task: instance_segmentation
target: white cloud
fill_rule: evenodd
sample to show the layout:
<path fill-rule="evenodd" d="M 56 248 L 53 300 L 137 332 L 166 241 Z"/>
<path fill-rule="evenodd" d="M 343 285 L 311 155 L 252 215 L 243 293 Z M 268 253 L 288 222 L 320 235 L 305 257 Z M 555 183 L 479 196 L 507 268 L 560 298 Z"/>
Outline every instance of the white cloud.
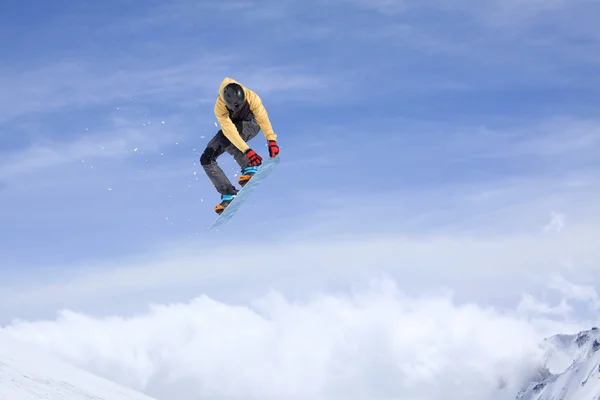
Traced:
<path fill-rule="evenodd" d="M 137 118 L 133 120 L 116 117 L 110 120 L 110 124 L 99 132 L 88 132 L 68 141 L 54 141 L 46 139 L 35 140 L 29 147 L 21 151 L 9 153 L 0 160 L 0 179 L 12 179 L 25 174 L 37 173 L 42 170 L 46 172 L 46 179 L 51 168 L 76 163 L 87 162 L 93 168 L 93 162 L 98 160 L 124 157 L 135 152 L 137 147 L 142 147 L 144 152 L 149 153 L 156 152 L 163 145 L 173 141 L 173 133 L 162 125 L 158 124 L 144 126 L 147 119 L 142 120 Z"/>
<path fill-rule="evenodd" d="M 0 83 L 4 88 L 0 98 L 1 113 L 0 120 L 7 120 L 13 117 L 31 113 L 48 112 L 60 110 L 71 106 L 71 110 L 92 105 L 101 105 L 112 102 L 115 107 L 138 96 L 160 95 L 164 99 L 195 89 L 205 88 L 210 85 L 210 80 L 206 76 L 214 75 L 214 70 L 225 61 L 218 57 L 212 57 L 208 60 L 200 60 L 176 66 L 157 66 L 149 67 L 143 64 L 119 68 L 106 62 L 94 65 L 78 61 L 65 61 L 47 65 L 37 68 L 16 72 L 6 70 L 0 76 Z M 199 81 L 198 76 L 204 77 Z"/>
<path fill-rule="evenodd" d="M 436 93 L 440 93 L 440 88 L 460 93 L 486 89 L 507 93 L 506 89 L 526 90 L 532 88 L 559 89 L 576 88 L 586 92 L 598 86 L 590 71 L 594 71 L 600 62 L 596 49 L 600 40 L 600 30 L 593 17 L 600 12 L 599 3 L 588 0 L 567 1 L 563 0 L 548 1 L 538 0 L 516 1 L 487 0 L 476 2 L 460 0 L 451 2 L 435 0 L 412 1 L 402 0 L 336 0 L 342 6 L 350 4 L 373 11 L 361 26 L 349 33 L 356 35 L 355 40 L 362 42 L 366 39 L 373 43 L 384 41 L 403 50 L 427 54 L 427 63 L 433 65 L 438 61 L 444 65 L 452 58 L 452 66 L 441 74 L 436 70 L 430 74 L 409 62 L 396 60 L 398 76 L 410 76 L 412 81 L 402 82 L 404 91 L 413 91 L 412 82 L 437 88 Z M 436 58 L 433 64 L 430 56 Z"/>
<path fill-rule="evenodd" d="M 148 311 L 129 317 L 96 318 L 71 312 L 63 312 L 56 321 L 16 322 L 4 330 L 11 334 L 46 345 L 76 364 L 122 383 L 144 390 L 159 398 L 193 399 L 199 397 L 318 398 L 373 398 L 401 396 L 413 399 L 431 399 L 443 397 L 449 399 L 480 398 L 510 399 L 535 370 L 539 357 L 538 341 L 560 325 L 544 319 L 533 323 L 527 318 L 536 317 L 536 313 L 520 316 L 473 304 L 462 304 L 445 295 L 408 296 L 400 291 L 391 280 L 373 281 L 369 288 L 351 293 L 315 293 L 305 301 L 292 301 L 274 292 L 244 304 L 227 304 L 205 296 L 198 297 L 189 302 L 155 305 Z M 560 329 L 578 329 L 579 325 L 574 324 Z M 494 394 L 505 383 L 507 391 Z"/>
<path fill-rule="evenodd" d="M 548 286 L 562 295 L 569 298 L 583 303 L 590 307 L 591 310 L 595 312 L 600 308 L 600 298 L 597 292 L 595 282 L 587 285 L 576 285 L 560 276 L 556 276 Z"/>
<path fill-rule="evenodd" d="M 570 307 L 566 299 L 561 299 L 561 302 L 557 305 L 553 306 L 540 301 L 533 296 L 526 293 L 517 307 L 517 311 L 521 314 L 537 313 L 543 315 L 558 316 L 565 317 L 573 311 L 572 307 Z"/>
<path fill-rule="evenodd" d="M 589 156 L 591 152 L 600 147 L 600 120 L 557 116 L 543 121 L 533 126 L 512 131 L 511 134 L 504 133 L 506 139 L 514 140 L 513 144 L 507 143 L 499 152 L 512 150 L 515 154 L 539 156 L 554 157 L 565 155 L 573 155 L 577 157 Z"/>
<path fill-rule="evenodd" d="M 438 146 L 431 146 L 431 151 L 439 152 L 439 156 L 444 156 L 448 159 L 484 158 L 521 157 L 531 157 L 531 161 L 545 158 L 564 163 L 564 160 L 570 161 L 575 166 L 577 161 L 587 161 L 594 165 L 598 165 L 597 158 L 592 157 L 600 146 L 600 120 L 592 118 L 556 114 L 536 120 L 519 121 L 501 126 L 495 126 L 494 121 L 484 121 L 478 126 L 468 125 L 447 127 L 443 126 L 435 126 L 439 130 L 443 130 L 449 139 Z"/>
<path fill-rule="evenodd" d="M 593 7 L 594 4 L 588 0 L 527 0 L 523 1 L 515 0 L 504 1 L 500 0 L 488 0 L 478 3 L 473 3 L 466 1 L 459 2 L 450 6 L 450 9 L 454 8 L 471 13 L 485 23 L 495 27 L 516 26 L 522 26 L 531 23 L 531 19 L 536 17 L 545 18 L 555 18 L 560 13 L 576 10 L 585 12 L 587 6 Z"/>
<path fill-rule="evenodd" d="M 588 0 L 487 0 L 475 3 L 464 0 L 460 0 L 449 3 L 438 0 L 426 0 L 422 1 L 408 0 L 343 0 L 342 3 L 354 3 L 360 6 L 388 15 L 395 15 L 420 9 L 457 11 L 474 16 L 481 22 L 494 27 L 520 25 L 527 24 L 531 18 L 541 16 L 556 15 L 556 12 L 562 12 L 572 10 L 585 10 L 585 7 L 593 7 L 595 2 Z"/>
<path fill-rule="evenodd" d="M 261 94 L 282 90 L 311 91 L 321 89 L 325 82 L 320 75 L 302 71 L 299 67 L 267 66 L 254 64 L 249 68 L 239 68 L 235 57 L 221 55 L 217 52 L 203 54 L 176 65 L 168 64 L 127 64 L 118 66 L 106 60 L 93 65 L 79 61 L 64 61 L 18 72 L 8 70 L 0 71 L 0 86 L 4 87 L 0 95 L 0 121 L 27 114 L 60 111 L 67 107 L 73 110 L 112 103 L 116 107 L 128 103 L 149 99 L 158 99 L 169 104 L 195 109 L 204 102 L 212 104 L 216 96 L 220 82 L 226 76 L 241 77 L 242 82 L 247 78 L 252 82 L 256 91 Z"/>

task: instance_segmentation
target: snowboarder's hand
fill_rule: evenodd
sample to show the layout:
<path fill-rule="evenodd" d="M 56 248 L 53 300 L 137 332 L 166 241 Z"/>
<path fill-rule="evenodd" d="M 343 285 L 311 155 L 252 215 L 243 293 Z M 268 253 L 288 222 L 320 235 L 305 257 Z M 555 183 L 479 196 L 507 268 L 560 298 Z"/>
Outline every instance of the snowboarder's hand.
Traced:
<path fill-rule="evenodd" d="M 261 165 L 262 161 L 262 159 L 254 150 L 250 149 L 249 149 L 247 150 L 246 150 L 245 154 L 249 160 L 249 166 L 257 166 Z"/>
<path fill-rule="evenodd" d="M 279 153 L 280 149 L 275 140 L 269 140 L 268 143 L 269 154 L 271 158 L 272 158 L 276 157 Z"/>

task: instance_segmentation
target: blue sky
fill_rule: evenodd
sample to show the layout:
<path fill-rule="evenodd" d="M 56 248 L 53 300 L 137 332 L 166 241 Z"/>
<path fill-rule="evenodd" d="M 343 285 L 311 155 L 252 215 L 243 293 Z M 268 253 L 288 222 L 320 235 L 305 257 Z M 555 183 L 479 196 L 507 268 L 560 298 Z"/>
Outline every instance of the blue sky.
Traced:
<path fill-rule="evenodd" d="M 596 6 L 588 2 L 515 4 L 491 1 L 480 7 L 462 1 L 446 7 L 434 2 L 355 1 L 285 2 L 148 2 L 114 3 L 60 2 L 29 9 L 14 3 L 2 5 L 3 66 L 0 70 L 2 137 L 0 169 L 3 231 L 1 245 L 5 274 L 27 276 L 44 270 L 51 275 L 69 266 L 129 257 L 182 243 L 208 251 L 216 244 L 264 243 L 281 235 L 352 233 L 419 234 L 468 226 L 480 233 L 495 229 L 531 229 L 529 223 L 542 224 L 561 205 L 583 212 L 578 202 L 597 190 L 598 121 L 595 114 L 599 91 L 596 46 L 600 34 L 591 15 Z M 216 130 L 213 108 L 217 87 L 224 76 L 235 77 L 263 97 L 281 146 L 282 165 L 265 186 L 255 194 L 233 222 L 215 234 L 203 232 L 215 216 L 212 209 L 218 198 L 198 163 L 199 154 Z M 531 203 L 537 197 L 548 203 L 532 215 L 495 218 L 493 224 L 480 222 L 507 204 Z M 490 192 L 500 193 L 475 206 L 462 198 Z M 238 169 L 227 156 L 220 161 L 233 180 Z M 261 135 L 251 145 L 267 155 Z M 571 196 L 572 203 L 550 199 Z"/>
<path fill-rule="evenodd" d="M 587 3 L 543 5 L 533 1 L 521 6 L 490 2 L 487 7 L 473 8 L 463 1 L 448 9 L 435 3 L 335 1 L 299 5 L 292 2 L 230 2 L 225 5 L 181 1 L 125 3 L 60 2 L 28 10 L 16 3 L 3 5 L 2 36 L 5 40 L 2 71 L 2 184 L 4 233 L 1 250 L 12 265 L 53 264 L 81 257 L 95 258 L 131 252 L 180 237 L 199 234 L 209 224 L 216 197 L 197 164 L 198 154 L 216 130 L 212 108 L 218 83 L 227 74 L 245 83 L 262 95 L 280 139 L 284 161 L 281 169 L 227 230 L 228 240 L 240 240 L 249 226 L 259 235 L 274 235 L 290 226 L 278 223 L 277 217 L 305 216 L 325 207 L 330 193 L 345 203 L 358 193 L 372 197 L 373 205 L 391 202 L 380 197 L 382 192 L 474 184 L 486 185 L 506 178 L 544 173 L 565 174 L 564 166 L 587 168 L 595 162 L 593 151 L 576 163 L 554 166 L 547 156 L 516 151 L 519 143 L 535 140 L 579 140 L 568 133 L 569 123 L 553 128 L 551 118 L 564 117 L 587 123 L 593 118 L 598 97 L 597 58 L 592 50 L 598 35 Z M 383 222 L 374 210 L 366 226 Z M 201 245 L 212 238 L 203 234 L 192 239 Z M 299 195 L 316 192 L 324 193 L 298 202 Z M 573 23 L 564 9 L 583 19 Z M 265 153 L 260 137 L 252 145 Z M 480 151 L 500 154 L 481 158 Z M 230 174 L 235 168 L 223 157 Z M 486 137 L 480 128 L 493 131 Z M 26 251 L 33 246 L 44 251 Z M 541 123 L 546 129 L 534 130 Z"/>
<path fill-rule="evenodd" d="M 552 306 L 561 296 L 597 310 L 599 221 L 600 123 L 596 110 L 600 98 L 598 5 L 590 1 L 454 1 L 450 6 L 438 1 L 346 0 L 192 2 L 180 1 L 81 2 L 63 1 L 26 6 L 13 1 L 0 5 L 0 186 L 1 320 L 51 318 L 63 308 L 99 315 L 123 315 L 144 311 L 149 303 L 167 304 L 203 295 L 243 304 L 272 290 L 303 300 L 319 291 L 333 293 L 385 276 L 414 296 L 448 288 L 461 300 L 505 306 L 552 316 L 566 311 Z M 266 106 L 281 147 L 282 163 L 232 220 L 218 232 L 204 232 L 216 216 L 212 209 L 219 199 L 199 165 L 199 155 L 216 130 L 213 108 L 219 84 L 228 75 L 257 92 Z M 262 133 L 249 144 L 264 156 L 268 155 Z M 219 159 L 233 181 L 237 168 L 228 156 Z M 568 278 L 574 285 L 557 285 L 555 274 Z"/>

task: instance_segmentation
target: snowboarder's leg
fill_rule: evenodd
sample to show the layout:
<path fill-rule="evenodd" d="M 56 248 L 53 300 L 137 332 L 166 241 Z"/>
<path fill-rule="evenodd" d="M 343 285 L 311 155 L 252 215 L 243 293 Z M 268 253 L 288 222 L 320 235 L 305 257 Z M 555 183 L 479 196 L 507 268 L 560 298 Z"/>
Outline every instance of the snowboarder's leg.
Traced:
<path fill-rule="evenodd" d="M 200 163 L 211 182 L 215 188 L 221 195 L 221 203 L 215 207 L 215 212 L 220 213 L 231 202 L 238 191 L 232 184 L 218 164 L 217 159 L 224 153 L 226 148 L 232 143 L 225 137 L 221 129 L 209 142 L 200 158 Z"/>
<path fill-rule="evenodd" d="M 238 149 L 235 146 L 231 145 L 226 148 L 227 152 L 233 156 L 236 162 L 240 166 L 241 174 L 237 182 L 243 187 L 248 182 L 251 177 L 258 169 L 257 167 L 248 167 L 248 158 Z M 254 138 L 259 132 L 261 127 L 253 120 L 251 121 L 244 121 L 241 123 L 236 125 L 241 136 L 245 142 L 247 142 Z"/>

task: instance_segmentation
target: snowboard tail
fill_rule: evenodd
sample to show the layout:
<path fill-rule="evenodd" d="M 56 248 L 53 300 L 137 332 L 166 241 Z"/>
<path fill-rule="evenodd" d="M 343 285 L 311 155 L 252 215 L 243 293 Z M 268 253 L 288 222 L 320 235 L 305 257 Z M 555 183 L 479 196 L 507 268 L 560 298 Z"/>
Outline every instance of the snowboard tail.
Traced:
<path fill-rule="evenodd" d="M 270 174 L 279 163 L 280 159 L 278 155 L 277 157 L 267 159 L 259 166 L 258 170 L 246 184 L 238 193 L 237 195 L 225 209 L 208 228 L 207 230 L 210 230 L 227 222 L 233 217 L 254 189 L 259 186 L 262 181 Z"/>

